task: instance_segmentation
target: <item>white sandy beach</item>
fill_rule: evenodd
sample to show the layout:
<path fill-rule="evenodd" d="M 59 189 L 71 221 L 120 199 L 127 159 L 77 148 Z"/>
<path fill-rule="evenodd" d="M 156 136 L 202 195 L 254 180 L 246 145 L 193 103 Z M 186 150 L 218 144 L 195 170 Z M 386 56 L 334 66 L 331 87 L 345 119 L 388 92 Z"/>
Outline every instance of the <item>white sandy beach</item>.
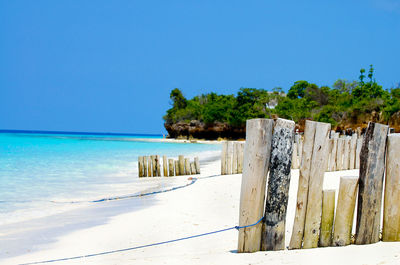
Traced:
<path fill-rule="evenodd" d="M 169 192 L 121 201 L 105 202 L 109 208 L 138 203 L 133 200 L 140 200 L 142 206 L 133 210 L 127 207 L 125 211 L 119 212 L 100 223 L 75 229 L 68 233 L 59 235 L 50 242 L 35 246 L 20 255 L 0 261 L 1 264 L 19 264 L 71 257 L 127 248 L 174 239 L 231 227 L 238 224 L 238 216 L 241 180 L 241 175 L 232 175 L 218 176 L 220 170 L 220 161 L 216 161 L 202 167 L 202 173 L 196 183 L 187 187 Z M 260 252 L 249 254 L 236 254 L 237 230 L 230 230 L 225 232 L 163 245 L 98 256 L 56 262 L 51 264 L 213 264 L 350 264 L 400 264 L 400 243 L 382 243 L 361 246 L 333 247 L 304 250 L 289 250 L 270 252 Z M 298 169 L 292 171 L 286 230 L 286 244 L 288 246 L 295 210 L 298 176 Z M 326 173 L 324 188 L 338 188 L 340 175 L 358 175 L 358 170 Z M 171 182 L 188 178 L 188 176 L 170 178 Z M 102 211 L 94 211 L 93 218 L 98 218 Z"/>

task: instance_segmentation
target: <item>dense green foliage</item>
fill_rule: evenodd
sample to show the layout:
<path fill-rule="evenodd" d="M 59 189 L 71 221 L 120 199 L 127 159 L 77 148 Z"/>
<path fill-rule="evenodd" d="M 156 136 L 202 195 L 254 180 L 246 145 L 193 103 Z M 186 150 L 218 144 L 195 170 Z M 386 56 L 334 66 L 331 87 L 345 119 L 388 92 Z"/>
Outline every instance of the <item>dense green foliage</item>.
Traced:
<path fill-rule="evenodd" d="M 297 122 L 306 119 L 311 119 L 336 125 L 345 120 L 356 123 L 373 113 L 381 113 L 384 121 L 388 121 L 393 114 L 400 111 L 400 88 L 384 89 L 376 82 L 373 76 L 374 69 L 371 64 L 366 81 L 365 69 L 360 70 L 359 81 L 350 82 L 339 79 L 330 87 L 317 85 L 303 80 L 295 82 L 286 95 L 279 87 L 271 92 L 263 89 L 241 88 L 236 96 L 232 95 L 220 95 L 213 93 L 197 96 L 189 100 L 185 98 L 180 90 L 176 88 L 171 93 L 172 106 L 164 117 L 166 123 L 171 124 L 181 121 L 188 122 L 192 120 L 198 120 L 207 124 L 218 122 L 227 123 L 232 126 L 244 126 L 246 120 L 252 118 L 270 118 L 276 116 L 293 120 Z"/>

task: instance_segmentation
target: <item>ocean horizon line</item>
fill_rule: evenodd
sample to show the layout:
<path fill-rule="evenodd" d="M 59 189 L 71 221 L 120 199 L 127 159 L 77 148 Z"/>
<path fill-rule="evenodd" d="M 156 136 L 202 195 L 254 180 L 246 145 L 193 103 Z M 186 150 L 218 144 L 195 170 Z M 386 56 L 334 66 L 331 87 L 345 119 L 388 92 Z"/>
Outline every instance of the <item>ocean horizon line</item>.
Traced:
<path fill-rule="evenodd" d="M 135 133 L 123 133 L 103 132 L 87 132 L 67 131 L 59 131 L 39 130 L 25 130 L 5 129 L 0 129 L 0 133 L 10 133 L 31 134 L 56 134 L 61 135 L 65 134 L 74 135 L 101 135 L 105 136 L 109 135 L 118 136 L 162 136 L 165 134 L 155 134 Z"/>

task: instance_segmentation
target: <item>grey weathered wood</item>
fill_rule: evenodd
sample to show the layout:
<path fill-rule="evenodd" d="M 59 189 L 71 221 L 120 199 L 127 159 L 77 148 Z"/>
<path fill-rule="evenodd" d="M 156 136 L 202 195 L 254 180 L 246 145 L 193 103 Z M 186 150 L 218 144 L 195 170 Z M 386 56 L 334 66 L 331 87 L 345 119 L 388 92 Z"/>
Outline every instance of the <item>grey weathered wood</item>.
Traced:
<path fill-rule="evenodd" d="M 161 156 L 157 155 L 155 157 L 156 173 L 156 176 L 160 177 L 161 175 L 161 170 L 160 161 L 160 157 Z"/>
<path fill-rule="evenodd" d="M 174 160 L 172 159 L 168 159 L 169 175 L 170 177 L 171 175 L 171 177 L 175 175 L 174 168 Z"/>
<path fill-rule="evenodd" d="M 316 126 L 314 143 L 312 157 L 308 195 L 308 201 L 313 203 L 308 203 L 306 213 L 303 244 L 303 248 L 313 248 L 318 247 L 322 210 L 322 200 L 323 180 L 327 165 L 329 134 L 331 128 L 331 124 L 318 122 Z"/>
<path fill-rule="evenodd" d="M 301 248 L 304 232 L 304 228 L 308 195 L 309 182 L 313 149 L 314 144 L 315 130 L 316 126 L 316 122 L 310 121 L 308 119 L 305 123 L 304 140 L 303 147 L 302 158 L 300 166 L 296 208 L 295 216 L 289 249 L 297 249 Z"/>
<path fill-rule="evenodd" d="M 328 153 L 328 160 L 327 167 L 326 171 L 332 171 L 330 167 L 331 163 L 330 161 L 333 159 L 332 156 L 332 152 L 334 141 L 331 137 L 329 140 Z"/>
<path fill-rule="evenodd" d="M 139 156 L 138 159 L 138 175 L 139 177 L 143 177 L 144 176 L 143 169 L 143 156 Z"/>
<path fill-rule="evenodd" d="M 149 156 L 148 159 L 148 177 L 153 177 L 153 156 Z"/>
<path fill-rule="evenodd" d="M 302 135 L 299 135 L 298 151 L 298 155 L 299 167 L 299 169 L 301 164 L 303 152 L 303 140 Z"/>
<path fill-rule="evenodd" d="M 297 152 L 298 154 L 297 145 L 295 142 L 292 146 L 292 151 L 291 164 L 291 168 L 296 169 L 300 168 L 299 167 L 299 162 Z"/>
<path fill-rule="evenodd" d="M 233 142 L 231 141 L 228 142 L 227 151 L 227 157 L 226 161 L 227 165 L 227 173 L 228 175 L 232 174 L 232 168 L 233 168 L 232 166 L 233 162 L 232 164 L 233 156 Z"/>
<path fill-rule="evenodd" d="M 237 168 L 238 152 L 238 144 L 237 142 L 233 142 L 232 162 L 232 172 L 233 174 L 237 174 L 238 173 Z"/>
<path fill-rule="evenodd" d="M 336 170 L 341 171 L 339 170 L 343 170 L 343 164 L 344 158 L 343 160 L 345 144 L 345 139 L 343 138 L 338 138 L 337 150 L 336 163 Z"/>
<path fill-rule="evenodd" d="M 323 197 L 322 210 L 321 225 L 319 243 L 318 245 L 321 247 L 326 247 L 331 246 L 332 242 L 332 236 L 335 207 L 335 190 L 323 190 Z"/>
<path fill-rule="evenodd" d="M 345 140 L 344 152 L 343 157 L 343 168 L 344 170 L 348 170 L 349 168 L 350 152 L 350 137 L 346 137 Z"/>
<path fill-rule="evenodd" d="M 387 160 L 386 169 L 385 192 L 384 203 L 383 226 L 383 241 L 400 241 L 400 133 L 396 134 L 389 134 L 387 142 Z"/>
<path fill-rule="evenodd" d="M 357 140 L 357 134 L 353 134 L 351 138 L 350 145 L 350 160 L 349 158 L 350 163 L 349 168 L 350 170 L 355 169 L 356 152 Z"/>
<path fill-rule="evenodd" d="M 200 174 L 200 166 L 199 159 L 200 158 L 196 157 L 194 159 L 196 171 L 196 174 Z"/>
<path fill-rule="evenodd" d="M 191 174 L 194 175 L 196 174 L 196 171 L 195 162 L 190 162 L 190 164 Z"/>
<path fill-rule="evenodd" d="M 187 175 L 191 175 L 190 161 L 189 158 L 186 158 L 184 159 L 185 163 L 185 174 Z"/>
<path fill-rule="evenodd" d="M 358 139 L 357 140 L 356 152 L 355 163 L 355 168 L 358 169 L 360 168 L 360 156 L 362 145 L 363 140 L 364 139 L 360 138 Z"/>
<path fill-rule="evenodd" d="M 338 198 L 335 220 L 333 236 L 333 246 L 345 246 L 351 244 L 351 235 L 354 216 L 355 207 L 357 191 L 358 183 L 358 177 L 346 176 L 348 177 L 341 177 L 340 182 Z"/>
<path fill-rule="evenodd" d="M 221 175 L 226 175 L 227 173 L 227 152 L 228 144 L 226 141 L 222 143 L 221 160 Z"/>
<path fill-rule="evenodd" d="M 337 148 L 339 135 L 338 133 L 334 133 L 332 136 L 332 146 L 330 158 L 329 165 L 330 163 L 329 170 L 332 171 L 336 171 L 336 166 L 337 152 Z"/>
<path fill-rule="evenodd" d="M 283 250 L 285 247 L 285 227 L 286 213 L 288 201 L 288 194 L 290 182 L 290 173 L 293 148 L 297 144 L 293 144 L 294 136 L 295 123 L 292 121 L 281 119 L 276 119 L 273 130 L 271 152 L 269 168 L 269 173 L 266 204 L 265 209 L 265 219 L 262 230 L 262 239 L 261 250 Z"/>
<path fill-rule="evenodd" d="M 180 169 L 179 160 L 175 160 L 174 162 L 175 166 L 175 174 L 176 176 L 180 176 L 181 174 Z"/>
<path fill-rule="evenodd" d="M 179 171 L 179 175 L 185 175 L 185 166 L 184 157 L 183 155 L 179 155 L 178 157 Z"/>
<path fill-rule="evenodd" d="M 357 218 L 356 233 L 355 244 L 367 244 L 374 243 L 379 241 L 379 235 L 381 211 L 382 194 L 385 163 L 385 154 L 386 140 L 389 126 L 370 122 L 366 131 L 364 138 L 360 156 L 359 191 L 358 197 Z"/>
<path fill-rule="evenodd" d="M 148 165 L 147 167 L 148 163 L 148 158 L 147 156 L 143 156 L 143 177 L 147 177 L 148 175 Z"/>
<path fill-rule="evenodd" d="M 155 155 L 151 155 L 152 165 L 152 176 L 155 177 L 157 176 L 157 168 L 156 161 L 156 157 Z"/>
<path fill-rule="evenodd" d="M 269 165 L 271 149 L 272 131 L 274 121 L 269 119 L 252 119 L 246 121 L 246 141 L 244 155 L 243 173 L 242 177 L 240 201 L 239 216 L 239 225 L 242 226 L 253 224 L 263 217 L 266 181 Z M 256 225 L 239 230 L 238 243 L 238 252 L 254 252 L 260 250 L 261 244 L 261 238 L 262 224 L 261 222 Z"/>
<path fill-rule="evenodd" d="M 163 173 L 164 177 L 168 177 L 168 167 L 167 158 L 164 154 L 163 159 Z"/>

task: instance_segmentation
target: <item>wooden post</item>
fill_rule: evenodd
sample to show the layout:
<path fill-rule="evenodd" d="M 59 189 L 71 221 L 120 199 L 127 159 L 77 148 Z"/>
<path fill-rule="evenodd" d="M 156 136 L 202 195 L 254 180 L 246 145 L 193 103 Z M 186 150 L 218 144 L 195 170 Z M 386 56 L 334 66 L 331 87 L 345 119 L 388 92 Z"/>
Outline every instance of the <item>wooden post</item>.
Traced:
<path fill-rule="evenodd" d="M 355 168 L 358 169 L 360 168 L 360 156 L 363 140 L 364 139 L 361 138 L 357 139 L 356 153 L 355 162 Z"/>
<path fill-rule="evenodd" d="M 232 174 L 232 166 L 233 162 L 232 164 L 233 148 L 233 142 L 231 141 L 228 142 L 227 153 L 227 173 L 228 175 Z"/>
<path fill-rule="evenodd" d="M 345 246 L 351 244 L 351 235 L 353 223 L 357 191 L 358 183 L 358 177 L 346 176 L 348 177 L 341 177 L 338 198 L 335 220 L 333 238 L 333 246 Z"/>
<path fill-rule="evenodd" d="M 227 152 L 228 144 L 226 141 L 222 143 L 221 161 L 221 175 L 226 175 L 227 173 Z"/>
<path fill-rule="evenodd" d="M 190 164 L 191 174 L 194 175 L 196 174 L 196 171 L 195 162 L 190 162 Z"/>
<path fill-rule="evenodd" d="M 184 159 L 185 163 L 185 174 L 187 175 L 191 175 L 190 161 L 189 158 L 186 158 Z"/>
<path fill-rule="evenodd" d="M 245 144 L 244 142 L 240 142 L 239 145 L 238 163 L 238 172 L 240 175 L 243 171 L 243 158 L 244 144 Z"/>
<path fill-rule="evenodd" d="M 148 158 L 147 156 L 143 156 L 143 177 L 147 177 L 148 175 L 148 166 L 147 168 L 148 162 Z"/>
<path fill-rule="evenodd" d="M 168 159 L 169 172 L 169 176 L 171 176 L 171 177 L 175 175 L 174 170 L 174 160 L 172 159 Z"/>
<path fill-rule="evenodd" d="M 343 138 L 338 138 L 337 152 L 336 161 L 336 170 L 341 171 L 339 170 L 343 170 L 343 160 L 344 162 L 343 156 L 345 141 L 345 139 Z"/>
<path fill-rule="evenodd" d="M 312 121 L 306 120 L 305 124 L 304 139 L 302 158 L 300 166 L 296 208 L 295 216 L 289 249 L 297 249 L 301 248 L 304 232 L 304 228 L 309 186 L 309 181 L 311 166 L 312 155 L 314 142 L 316 123 Z"/>
<path fill-rule="evenodd" d="M 237 145 L 238 147 L 237 142 L 232 142 L 232 174 L 237 174 L 237 148 L 238 150 Z"/>
<path fill-rule="evenodd" d="M 319 246 L 322 247 L 326 247 L 331 246 L 332 242 L 332 231 L 334 218 L 335 204 L 335 190 L 323 190 L 323 197 L 322 210 L 321 225 L 319 242 Z"/>
<path fill-rule="evenodd" d="M 273 130 L 271 152 L 269 170 L 270 170 L 269 174 L 266 205 L 265 208 L 265 220 L 262 229 L 262 237 L 261 250 L 283 250 L 285 247 L 285 227 L 286 213 L 288 201 L 288 194 L 290 182 L 290 176 L 291 162 L 293 147 L 297 144 L 293 144 L 294 136 L 295 122 L 278 118 L 275 122 Z"/>
<path fill-rule="evenodd" d="M 299 163 L 297 153 L 298 152 L 297 148 L 297 144 L 295 142 L 292 146 L 292 151 L 291 164 L 291 168 L 296 169 L 300 168 L 299 167 Z"/>
<path fill-rule="evenodd" d="M 138 177 L 140 177 L 138 178 L 143 177 L 143 156 L 139 156 L 138 159 Z"/>
<path fill-rule="evenodd" d="M 335 133 L 332 136 L 332 146 L 330 159 L 329 163 L 330 165 L 329 167 L 330 171 L 336 171 L 336 165 L 337 153 L 338 135 L 339 134 Z"/>
<path fill-rule="evenodd" d="M 348 137 L 346 137 L 345 140 L 344 152 L 343 157 L 343 168 L 344 170 L 348 170 L 349 168 L 349 162 L 350 156 L 349 158 L 350 152 L 350 138 Z"/>
<path fill-rule="evenodd" d="M 358 197 L 357 218 L 356 233 L 355 244 L 367 244 L 374 243 L 379 241 L 379 235 L 381 211 L 382 193 L 385 162 L 385 154 L 386 140 L 389 126 L 370 122 L 366 131 L 360 156 L 359 191 Z"/>
<path fill-rule="evenodd" d="M 350 164 L 349 168 L 350 170 L 355 169 L 355 164 L 356 152 L 357 138 L 357 134 L 354 133 L 351 138 L 350 145 Z"/>
<path fill-rule="evenodd" d="M 272 130 L 274 121 L 270 119 L 252 119 L 246 121 L 246 141 L 244 153 L 243 173 L 241 187 L 239 218 L 239 226 L 244 226 L 253 224 L 263 217 L 264 204 L 266 184 L 266 179 L 268 171 L 271 151 Z M 261 246 L 261 241 L 262 221 L 256 225 L 239 230 L 238 243 L 238 252 L 252 252 L 259 251 Z"/>
<path fill-rule="evenodd" d="M 331 128 L 330 124 L 318 122 L 316 126 L 314 143 L 312 155 L 311 169 L 310 173 L 309 184 L 308 201 L 313 203 L 308 203 L 307 206 L 305 224 L 304 233 L 303 248 L 313 248 L 318 247 L 322 210 L 322 198 L 323 180 L 327 165 L 329 133 Z"/>
<path fill-rule="evenodd" d="M 151 155 L 152 165 L 152 176 L 155 177 L 157 176 L 156 159 L 155 155 Z"/>
<path fill-rule="evenodd" d="M 298 155 L 299 167 L 300 168 L 301 163 L 302 159 L 303 151 L 302 153 L 303 149 L 303 140 L 301 135 L 299 135 L 298 151 Z"/>
<path fill-rule="evenodd" d="M 200 174 L 200 167 L 199 158 L 197 157 L 194 158 L 196 170 L 196 174 Z"/>
<path fill-rule="evenodd" d="M 387 155 L 386 175 L 385 188 L 384 206 L 383 223 L 383 241 L 400 241 L 400 158 L 400 134 L 399 133 L 395 134 L 391 134 L 388 136 Z"/>
<path fill-rule="evenodd" d="M 163 173 L 164 177 L 168 177 L 168 167 L 167 158 L 164 154 L 163 159 Z"/>
<path fill-rule="evenodd" d="M 148 158 L 148 177 L 152 177 L 153 175 L 153 158 L 154 157 L 150 156 Z"/>
<path fill-rule="evenodd" d="M 154 176 L 161 176 L 161 172 L 160 161 L 160 156 L 158 155 L 156 155 L 155 158 L 156 171 L 156 175 Z"/>
<path fill-rule="evenodd" d="M 176 176 L 180 176 L 181 175 L 180 170 L 179 160 L 175 160 L 174 162 L 175 166 L 175 174 Z"/>
<path fill-rule="evenodd" d="M 179 174 L 181 175 L 185 175 L 185 166 L 184 157 L 183 155 L 179 155 L 178 159 L 179 163 Z"/>

